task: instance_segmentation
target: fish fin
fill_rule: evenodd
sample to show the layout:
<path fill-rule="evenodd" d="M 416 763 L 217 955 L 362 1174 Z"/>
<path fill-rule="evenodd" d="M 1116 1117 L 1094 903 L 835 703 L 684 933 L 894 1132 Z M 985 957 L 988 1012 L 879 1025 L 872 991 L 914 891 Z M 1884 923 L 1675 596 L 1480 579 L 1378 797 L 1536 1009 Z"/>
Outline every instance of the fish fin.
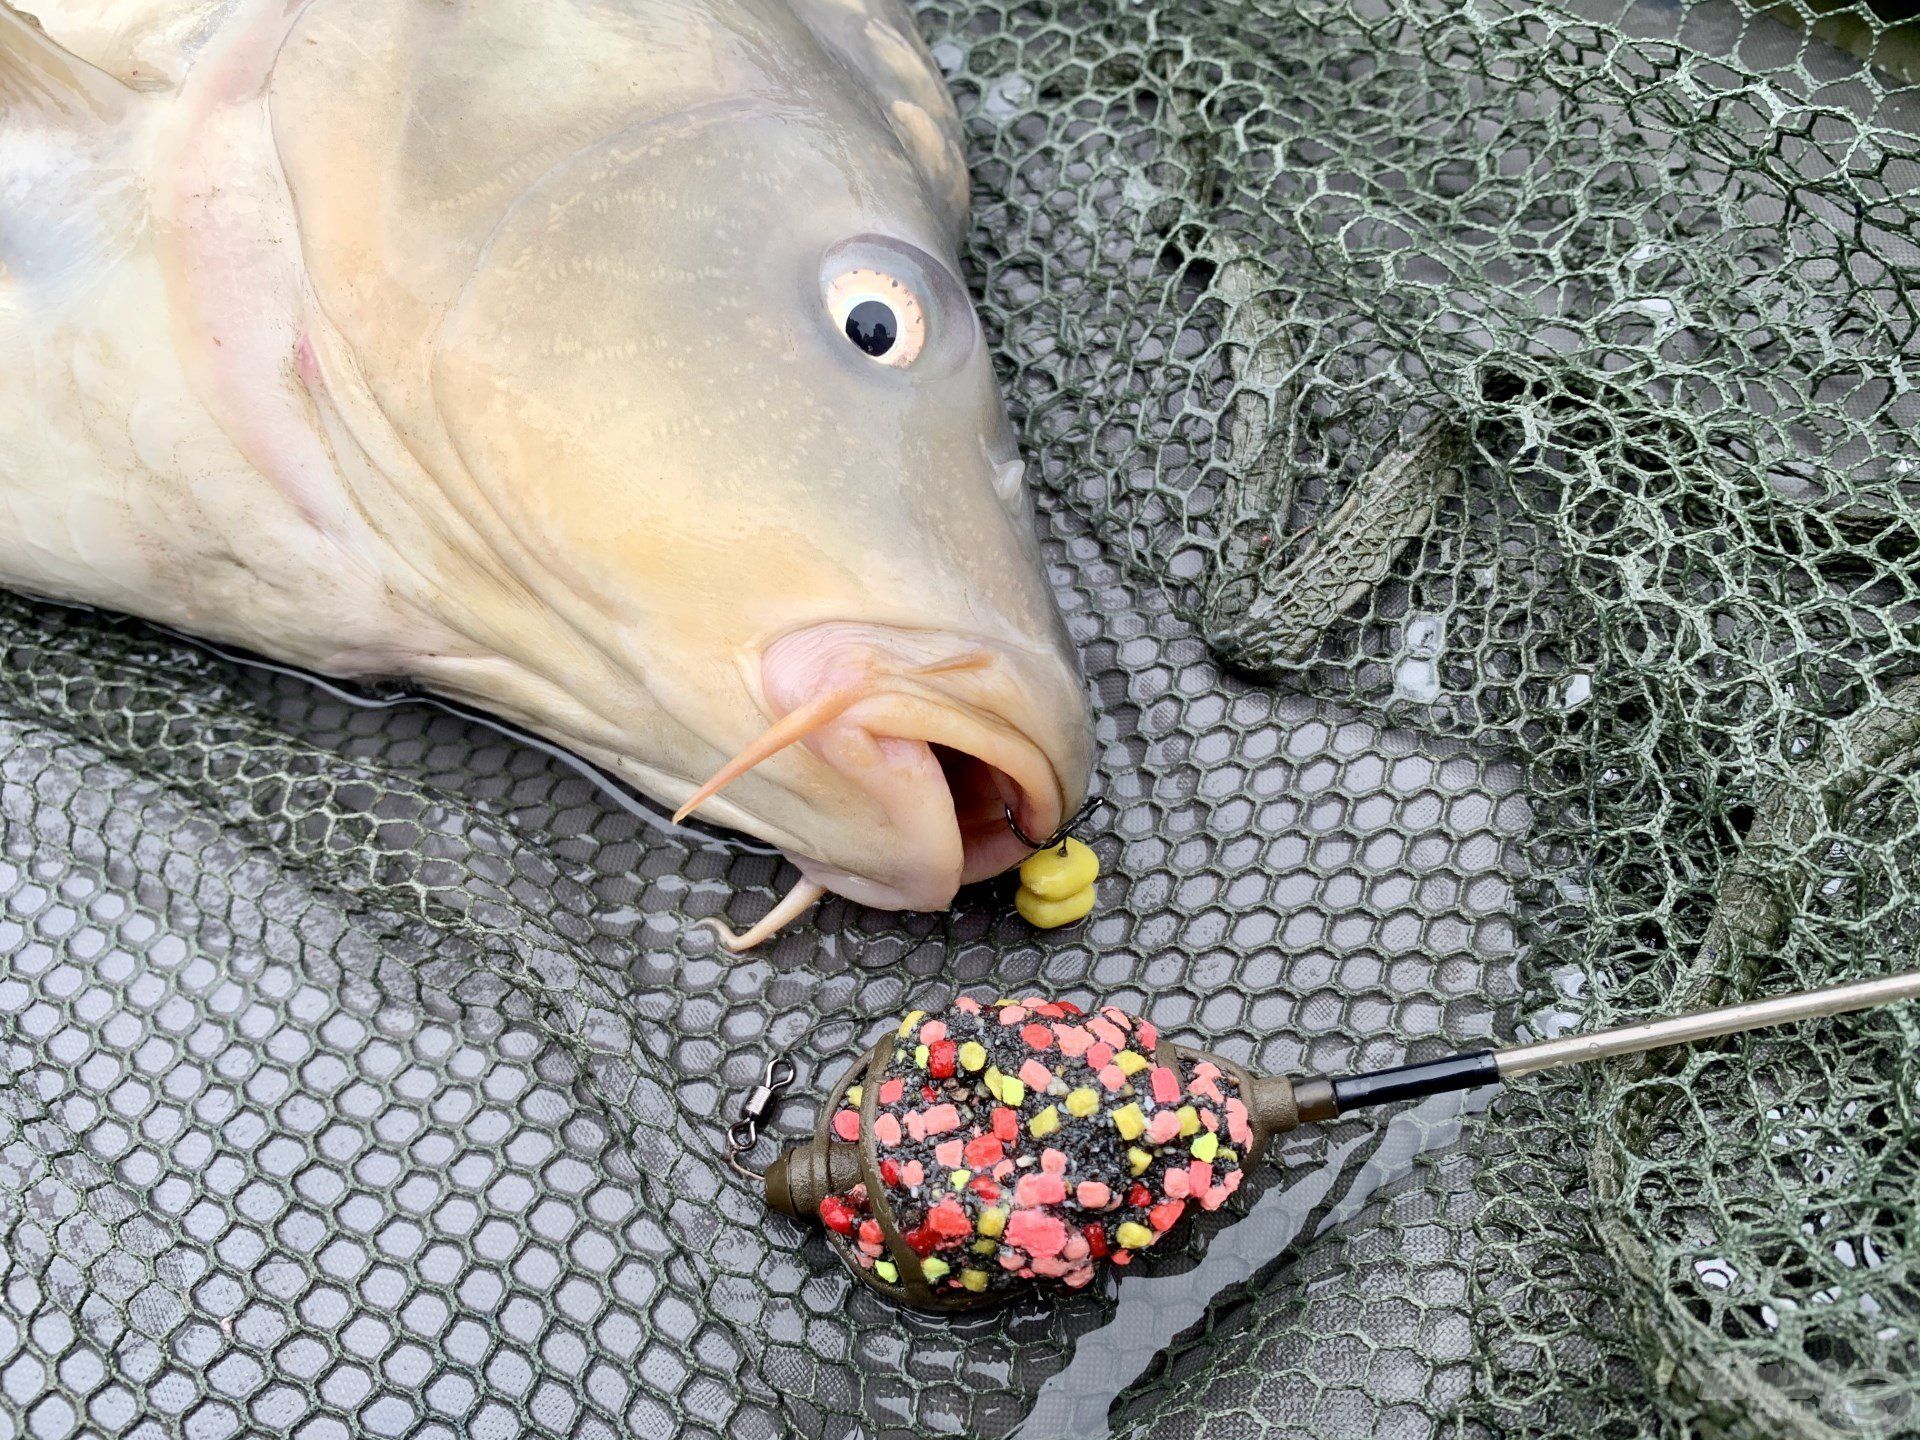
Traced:
<path fill-rule="evenodd" d="M 38 19 L 0 0 L 0 120 L 37 119 L 73 129 L 109 128 L 122 119 L 135 98 L 135 92 L 110 75 L 58 45 L 46 33 Z"/>

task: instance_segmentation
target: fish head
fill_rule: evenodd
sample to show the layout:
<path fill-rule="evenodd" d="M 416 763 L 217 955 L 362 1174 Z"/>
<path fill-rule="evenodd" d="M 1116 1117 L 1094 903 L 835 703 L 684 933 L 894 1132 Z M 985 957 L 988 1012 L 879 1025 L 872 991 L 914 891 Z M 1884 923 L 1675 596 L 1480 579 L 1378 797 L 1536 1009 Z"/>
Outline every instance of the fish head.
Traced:
<path fill-rule="evenodd" d="M 1016 444 L 955 255 L 949 215 L 881 107 L 772 69 L 665 112 L 654 106 L 542 152 L 469 249 L 403 364 L 419 379 L 396 378 L 434 484 L 462 515 L 459 577 L 438 603 L 477 612 L 497 665 L 465 665 L 446 687 L 558 739 L 674 804 L 743 750 L 758 760 L 703 804 L 699 814 L 774 842 L 822 887 L 883 908 L 940 909 L 960 885 L 1006 870 L 1030 853 L 1005 820 L 1045 836 L 1080 807 L 1090 766 L 1091 726 L 1082 679 L 1044 570 Z M 770 728 L 793 744 L 752 750 Z"/>

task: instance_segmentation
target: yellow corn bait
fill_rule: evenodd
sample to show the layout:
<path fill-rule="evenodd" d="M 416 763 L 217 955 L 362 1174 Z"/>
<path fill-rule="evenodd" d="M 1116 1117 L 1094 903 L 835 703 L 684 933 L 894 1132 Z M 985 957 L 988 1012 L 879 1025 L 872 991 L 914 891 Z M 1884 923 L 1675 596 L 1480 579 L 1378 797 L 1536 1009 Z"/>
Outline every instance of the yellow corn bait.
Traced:
<path fill-rule="evenodd" d="M 1057 928 L 1083 919 L 1093 908 L 1100 863 L 1089 847 L 1069 836 L 1061 844 L 1035 853 L 1019 866 L 1020 885 L 1015 897 L 1016 909 L 1028 922 L 1040 928 Z"/>

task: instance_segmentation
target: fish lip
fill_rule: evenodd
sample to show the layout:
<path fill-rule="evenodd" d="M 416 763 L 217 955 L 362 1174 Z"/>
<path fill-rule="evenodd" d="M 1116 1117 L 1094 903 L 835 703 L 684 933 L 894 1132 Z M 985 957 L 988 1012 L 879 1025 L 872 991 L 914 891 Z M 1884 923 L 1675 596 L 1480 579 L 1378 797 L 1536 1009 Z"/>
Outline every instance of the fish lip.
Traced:
<path fill-rule="evenodd" d="M 909 674 L 891 664 L 881 667 L 879 686 L 800 742 L 799 748 L 863 794 L 894 845 L 895 863 L 854 869 L 823 855 L 782 847 L 807 878 L 859 903 L 882 909 L 937 910 L 949 907 L 958 888 L 1012 869 L 1031 853 L 1005 822 L 1009 808 L 1026 834 L 1048 835 L 1061 824 L 1072 800 L 1070 777 L 1062 775 L 1049 748 L 1004 712 L 1035 694 L 1053 695 L 1045 668 L 1052 657 L 968 635 L 831 625 L 806 627 L 783 638 L 800 646 L 801 663 L 786 673 L 775 645 L 762 652 L 757 681 L 762 709 L 776 717 L 794 710 L 845 676 L 849 658 L 853 669 L 876 658 L 916 664 L 960 662 L 953 672 Z"/>
<path fill-rule="evenodd" d="M 938 767 L 948 807 L 942 818 L 957 845 L 957 867 L 950 884 L 929 902 L 900 908 L 938 909 L 950 904 L 957 887 L 993 877 L 1015 866 L 1031 852 L 1005 821 L 1009 810 L 1027 834 L 1050 835 L 1065 818 L 1065 788 L 1042 748 L 1011 722 L 950 695 L 924 696 L 914 689 L 878 696 L 853 706 L 842 720 L 889 744 L 924 746 Z"/>

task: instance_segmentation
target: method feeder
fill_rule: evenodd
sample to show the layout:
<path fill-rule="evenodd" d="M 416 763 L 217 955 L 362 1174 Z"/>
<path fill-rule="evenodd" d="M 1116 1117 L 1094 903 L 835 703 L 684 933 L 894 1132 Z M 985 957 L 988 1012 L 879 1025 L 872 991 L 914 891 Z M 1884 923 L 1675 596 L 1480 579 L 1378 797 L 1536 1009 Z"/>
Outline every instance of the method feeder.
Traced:
<path fill-rule="evenodd" d="M 889 1298 L 914 1307 L 954 1310 L 1007 1299 L 1038 1280 L 1083 1287 L 1106 1265 L 1125 1266 L 1193 1208 L 1213 1210 L 1231 1196 L 1272 1139 L 1308 1122 L 1326 1122 L 1364 1107 L 1498 1084 L 1532 1073 L 1920 997 L 1920 971 L 1499 1050 L 1485 1049 L 1374 1072 L 1304 1079 L 1258 1076 L 1228 1059 L 1163 1039 L 1152 1024 L 1110 1006 L 1089 1013 L 1058 999 L 981 1002 L 963 997 L 941 1015 L 913 1012 L 836 1085 L 812 1140 L 783 1152 L 763 1174 L 767 1204 L 779 1213 L 822 1222 L 837 1252 L 863 1281 Z M 774 1094 L 764 1086 L 749 1103 L 748 1145 Z"/>

